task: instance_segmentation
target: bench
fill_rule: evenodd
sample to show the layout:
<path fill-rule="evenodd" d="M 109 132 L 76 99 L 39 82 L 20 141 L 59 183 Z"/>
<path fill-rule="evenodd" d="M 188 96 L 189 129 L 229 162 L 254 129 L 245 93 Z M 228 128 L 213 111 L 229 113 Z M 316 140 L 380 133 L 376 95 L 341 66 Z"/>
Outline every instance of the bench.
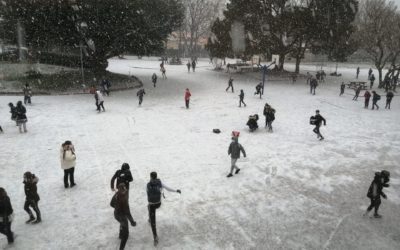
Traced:
<path fill-rule="evenodd" d="M 362 91 L 363 90 L 367 89 L 366 83 L 368 82 L 356 81 L 351 81 L 347 84 L 348 88 L 356 89 L 360 87 L 361 87 Z"/>

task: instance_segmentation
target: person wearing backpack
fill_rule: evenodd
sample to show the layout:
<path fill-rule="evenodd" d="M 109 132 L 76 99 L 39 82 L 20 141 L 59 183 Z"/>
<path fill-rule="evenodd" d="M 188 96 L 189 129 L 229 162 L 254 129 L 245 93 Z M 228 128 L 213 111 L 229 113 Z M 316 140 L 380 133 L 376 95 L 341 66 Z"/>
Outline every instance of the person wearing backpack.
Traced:
<path fill-rule="evenodd" d="M 24 210 L 28 213 L 29 217 L 29 218 L 26 222 L 27 224 L 32 223 L 32 224 L 36 224 L 41 222 L 41 214 L 38 205 L 40 198 L 37 192 L 37 184 L 39 180 L 40 179 L 30 172 L 25 172 L 23 176 L 24 180 L 25 181 L 23 181 L 26 198 L 24 206 Z M 32 207 L 36 214 L 36 221 L 32 212 L 29 207 Z"/>
<path fill-rule="evenodd" d="M 151 172 L 150 175 L 150 180 L 147 185 L 148 208 L 149 214 L 149 223 L 150 223 L 153 235 L 154 243 L 155 247 L 158 243 L 158 237 L 156 227 L 156 209 L 158 209 L 161 205 L 161 194 L 164 188 L 168 191 L 172 192 L 176 192 L 180 194 L 182 193 L 179 189 L 175 190 L 168 187 L 164 184 L 162 183 L 160 179 L 157 178 L 157 173 L 155 172 Z"/>
<path fill-rule="evenodd" d="M 120 223 L 119 238 L 121 239 L 120 248 L 118 249 L 122 250 L 124 249 L 128 239 L 129 235 L 129 229 L 128 220 L 133 228 L 136 226 L 136 223 L 132 217 L 129 206 L 128 197 L 129 195 L 128 190 L 124 183 L 121 183 L 117 186 L 118 190 L 114 195 L 109 205 L 114 208 L 114 218 Z"/>
<path fill-rule="evenodd" d="M 275 119 L 275 109 L 274 109 L 267 103 L 266 102 L 263 113 L 265 117 L 266 121 L 266 125 L 264 126 L 268 127 L 268 132 L 273 132 L 272 123 Z"/>
<path fill-rule="evenodd" d="M 14 241 L 14 234 L 11 230 L 11 226 L 13 218 L 13 209 L 9 198 L 4 188 L 0 187 L 0 233 L 5 235 L 7 237 L 8 243 L 8 244 L 12 244 Z"/>
<path fill-rule="evenodd" d="M 364 216 L 368 216 L 369 212 L 374 208 L 374 217 L 377 218 L 381 218 L 382 216 L 378 213 L 379 207 L 381 203 L 381 195 L 384 199 L 388 199 L 387 198 L 386 194 L 381 190 L 385 187 L 389 187 L 388 181 L 389 183 L 390 179 L 390 172 L 385 170 L 383 170 L 383 171 L 375 173 L 374 179 L 371 184 L 369 188 L 367 193 L 367 197 L 370 198 L 370 206 L 369 206 L 364 214 Z"/>
<path fill-rule="evenodd" d="M 375 105 L 376 106 L 378 111 L 379 107 L 377 104 L 377 103 L 381 98 L 381 96 L 374 91 L 372 91 L 373 97 L 372 103 L 373 102 L 372 110 L 374 110 Z"/>
<path fill-rule="evenodd" d="M 390 105 L 393 97 L 394 95 L 392 91 L 388 91 L 386 97 L 386 103 L 385 110 L 386 108 L 390 109 Z"/>
<path fill-rule="evenodd" d="M 115 191 L 115 187 L 117 187 L 120 185 L 118 184 L 124 183 L 129 193 L 129 183 L 133 181 L 132 175 L 130 171 L 130 167 L 128 163 L 123 163 L 120 170 L 117 170 L 113 176 L 111 180 L 111 187 L 112 191 Z M 116 186 L 115 183 L 115 179 L 116 181 Z"/>
<path fill-rule="evenodd" d="M 233 136 L 232 139 L 232 141 L 228 149 L 228 155 L 232 156 L 231 157 L 231 168 L 230 172 L 227 176 L 228 178 L 233 176 L 233 170 L 236 169 L 235 174 L 238 174 L 240 170 L 236 165 L 237 160 L 240 158 L 240 152 L 242 152 L 243 156 L 246 157 L 246 153 L 244 149 L 240 143 L 238 143 L 238 138 L 237 136 Z"/>
<path fill-rule="evenodd" d="M 322 124 L 323 121 L 325 127 L 326 125 L 326 120 L 320 115 L 320 111 L 318 110 L 316 110 L 316 115 L 314 117 L 314 121 L 315 129 L 314 127 L 313 132 L 317 134 L 317 138 L 321 139 L 319 140 L 324 140 L 324 138 L 320 132 L 320 128 Z"/>

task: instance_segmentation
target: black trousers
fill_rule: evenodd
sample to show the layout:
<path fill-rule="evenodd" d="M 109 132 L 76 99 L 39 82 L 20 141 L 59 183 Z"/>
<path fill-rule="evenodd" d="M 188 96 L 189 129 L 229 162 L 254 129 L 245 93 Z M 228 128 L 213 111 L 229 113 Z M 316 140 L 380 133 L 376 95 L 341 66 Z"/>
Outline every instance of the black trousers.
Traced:
<path fill-rule="evenodd" d="M 381 203 L 381 199 L 379 198 L 370 198 L 371 202 L 370 206 L 367 209 L 368 212 L 372 210 L 373 207 L 375 211 L 374 210 L 374 214 L 378 214 L 379 207 Z"/>
<path fill-rule="evenodd" d="M 385 109 L 386 108 L 390 109 L 390 105 L 392 100 L 392 98 L 387 98 L 386 103 Z"/>
<path fill-rule="evenodd" d="M 31 97 L 29 96 L 24 96 L 24 104 L 28 103 L 31 104 Z"/>
<path fill-rule="evenodd" d="M 158 209 L 161 205 L 161 203 L 157 203 L 159 204 L 150 204 L 148 205 L 149 217 L 150 223 L 154 238 L 157 237 L 156 224 L 156 209 Z"/>
<path fill-rule="evenodd" d="M 190 100 L 185 100 L 185 104 L 187 109 L 189 108 L 189 104 Z"/>
<path fill-rule="evenodd" d="M 121 217 L 114 215 L 115 219 L 120 223 L 119 237 L 121 240 L 120 246 L 120 250 L 122 250 L 125 248 L 129 235 L 129 229 L 128 220 L 126 216 Z"/>
<path fill-rule="evenodd" d="M 343 95 L 344 93 L 344 88 L 342 91 L 342 88 L 339 96 Z"/>
<path fill-rule="evenodd" d="M 368 108 L 369 104 L 369 98 L 365 98 L 365 108 Z"/>
<path fill-rule="evenodd" d="M 12 243 L 14 240 L 14 236 L 12 231 L 11 230 L 11 222 L 8 222 L 4 223 L 0 223 L 0 233 L 5 235 L 7 237 L 8 243 Z"/>
<path fill-rule="evenodd" d="M 274 121 L 266 121 L 266 126 L 267 126 L 269 131 L 272 131 L 272 122 Z"/>
<path fill-rule="evenodd" d="M 239 103 L 239 107 L 241 107 L 242 102 L 243 103 L 245 107 L 246 105 L 243 100 L 244 99 L 240 99 Z"/>
<path fill-rule="evenodd" d="M 317 125 L 313 130 L 313 132 L 317 134 L 319 139 L 319 137 L 323 138 L 323 137 L 320 132 L 320 125 Z"/>
<path fill-rule="evenodd" d="M 141 105 L 143 101 L 143 97 L 139 97 L 139 105 Z"/>
<path fill-rule="evenodd" d="M 102 111 L 105 111 L 104 104 L 103 106 L 104 101 L 100 101 L 102 102 L 97 102 L 96 106 L 97 104 L 97 110 L 100 111 L 101 111 L 100 107 L 101 108 L 104 110 Z"/>
<path fill-rule="evenodd" d="M 373 99 L 373 104 L 372 108 L 373 110 L 376 105 L 377 109 L 379 109 L 379 106 L 377 105 L 377 101 L 374 101 Z"/>
<path fill-rule="evenodd" d="M 74 166 L 73 168 L 67 169 L 64 170 L 64 185 L 66 188 L 69 187 L 71 185 L 75 185 L 74 178 Z M 68 177 L 70 181 L 70 185 L 69 186 L 68 179 Z"/>
<path fill-rule="evenodd" d="M 229 85 L 226 89 L 226 91 L 228 91 L 230 87 L 232 90 L 233 93 L 234 91 L 233 85 L 229 84 Z"/>
<path fill-rule="evenodd" d="M 28 198 L 25 202 L 24 206 L 24 210 L 28 213 L 31 218 L 34 217 L 32 212 L 29 207 L 32 207 L 36 214 L 36 218 L 37 220 L 41 220 L 41 214 L 39 209 L 38 204 L 39 201 L 37 201 L 30 199 L 28 201 Z"/>

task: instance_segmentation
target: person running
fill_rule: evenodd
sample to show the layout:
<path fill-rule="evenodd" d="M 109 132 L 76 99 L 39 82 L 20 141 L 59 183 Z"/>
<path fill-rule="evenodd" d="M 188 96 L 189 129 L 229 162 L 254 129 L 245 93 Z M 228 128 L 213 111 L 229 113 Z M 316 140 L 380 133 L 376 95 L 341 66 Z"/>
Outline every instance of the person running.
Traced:
<path fill-rule="evenodd" d="M 26 105 L 27 103 L 31 104 L 32 90 L 28 83 L 27 83 L 23 89 L 24 97 L 24 104 Z"/>
<path fill-rule="evenodd" d="M 381 202 L 381 195 L 384 199 L 388 199 L 387 198 L 386 194 L 381 190 L 385 187 L 389 187 L 388 181 L 389 183 L 390 179 L 390 172 L 385 170 L 383 170 L 383 171 L 375 173 L 374 179 L 371 184 L 368 190 L 367 195 L 367 196 L 370 200 L 370 205 L 367 209 L 365 213 L 362 215 L 367 216 L 368 216 L 369 212 L 374 208 L 374 217 L 376 218 L 380 218 L 382 217 L 378 212 Z"/>
<path fill-rule="evenodd" d="M 266 125 L 264 126 L 268 127 L 268 132 L 273 132 L 272 123 L 275 119 L 275 109 L 273 109 L 267 102 L 264 107 L 264 109 L 263 113 L 265 117 L 266 121 Z"/>
<path fill-rule="evenodd" d="M 232 141 L 228 149 L 228 155 L 232 156 L 231 157 L 231 167 L 230 172 L 227 176 L 228 178 L 233 176 L 233 171 L 235 168 L 235 174 L 238 174 L 240 171 L 240 167 L 239 169 L 236 165 L 237 160 L 240 158 L 240 152 L 242 152 L 243 156 L 246 157 L 246 153 L 242 145 L 238 142 L 238 138 L 237 136 L 233 136 L 232 139 Z"/>
<path fill-rule="evenodd" d="M 357 80 L 360 72 L 360 67 L 357 67 L 356 74 L 356 78 Z"/>
<path fill-rule="evenodd" d="M 156 73 L 153 73 L 152 77 L 152 81 L 155 89 L 157 81 L 157 77 Z"/>
<path fill-rule="evenodd" d="M 230 87 L 231 89 L 233 94 L 234 90 L 233 83 L 234 80 L 231 76 L 230 79 L 228 81 L 228 87 L 226 89 L 226 93 L 229 89 Z"/>
<path fill-rule="evenodd" d="M 242 103 L 243 103 L 245 108 L 246 106 L 246 104 L 244 102 L 244 93 L 242 88 L 240 91 L 239 99 L 240 97 L 239 106 L 240 108 Z"/>
<path fill-rule="evenodd" d="M 190 73 L 191 64 L 189 60 L 186 65 L 188 70 L 188 73 Z"/>
<path fill-rule="evenodd" d="M 117 186 L 118 190 L 114 195 L 109 205 L 114 208 L 114 218 L 120 223 L 119 236 L 121 240 L 120 247 L 119 249 L 122 250 L 125 248 L 129 235 L 129 229 L 128 220 L 133 228 L 136 226 L 136 223 L 132 217 L 129 206 L 128 197 L 129 195 L 128 190 L 124 183 L 121 183 Z"/>
<path fill-rule="evenodd" d="M 371 90 L 374 84 L 375 78 L 374 74 L 372 74 L 369 76 L 370 84 L 370 88 Z"/>
<path fill-rule="evenodd" d="M 385 109 L 388 108 L 386 109 L 390 109 L 391 102 L 394 96 L 393 92 L 392 91 L 388 91 L 386 97 L 386 104 Z"/>
<path fill-rule="evenodd" d="M 12 244 L 14 241 L 14 234 L 11 230 L 11 226 L 13 219 L 13 209 L 9 198 L 4 188 L 0 187 L 0 233 L 5 235 L 7 238 L 8 244 Z"/>
<path fill-rule="evenodd" d="M 340 92 L 339 96 L 342 96 L 343 95 L 345 90 L 345 85 L 343 81 L 342 84 L 340 86 Z"/>
<path fill-rule="evenodd" d="M 325 127 L 326 125 L 326 120 L 320 115 L 320 111 L 318 110 L 316 110 L 316 115 L 314 116 L 315 122 L 315 129 L 314 127 L 313 132 L 317 134 L 317 138 L 321 139 L 319 140 L 324 140 L 324 138 L 320 132 L 320 128 L 322 124 L 323 121 Z"/>
<path fill-rule="evenodd" d="M 196 60 L 192 60 L 192 68 L 193 72 L 195 72 L 196 64 Z"/>
<path fill-rule="evenodd" d="M 25 133 L 27 132 L 26 123 L 28 121 L 27 119 L 26 112 L 26 108 L 23 106 L 22 101 L 18 101 L 17 103 L 16 110 L 16 118 L 17 126 L 19 127 L 19 131 L 20 133 L 25 132 Z M 22 132 L 22 128 L 23 126 L 23 130 Z"/>
<path fill-rule="evenodd" d="M 118 187 L 121 183 L 125 184 L 125 186 L 129 193 L 129 183 L 133 181 L 133 179 L 132 175 L 130 171 L 130 167 L 128 163 L 123 163 L 120 170 L 117 170 L 111 179 L 111 190 L 114 191 L 115 191 L 115 186 Z M 116 181 L 116 186 L 115 183 L 115 179 Z"/>
<path fill-rule="evenodd" d="M 94 96 L 95 96 L 96 104 L 98 113 L 99 112 L 101 112 L 101 107 L 103 110 L 103 112 L 105 112 L 104 103 L 104 98 L 100 90 L 97 90 Z"/>
<path fill-rule="evenodd" d="M 189 109 L 189 106 L 191 94 L 188 88 L 186 88 L 185 94 L 184 96 L 186 109 Z"/>
<path fill-rule="evenodd" d="M 381 98 L 381 96 L 374 91 L 372 91 L 373 98 L 372 102 L 373 102 L 372 110 L 374 110 L 375 105 L 378 111 L 379 107 L 377 104 L 377 103 Z"/>
<path fill-rule="evenodd" d="M 139 105 L 140 107 L 143 101 L 143 96 L 147 93 L 145 93 L 144 89 L 140 89 L 137 93 L 137 95 L 139 98 Z"/>
<path fill-rule="evenodd" d="M 27 224 L 32 223 L 32 224 L 36 224 L 41 222 L 41 214 L 38 205 L 40 198 L 37 192 L 37 184 L 39 180 L 40 179 L 30 172 L 25 172 L 23 176 L 24 180 L 25 181 L 23 181 L 26 198 L 24 206 L 24 210 L 28 213 L 29 217 L 29 218 L 26 222 Z M 32 207 L 36 214 L 36 220 L 30 208 L 28 207 Z"/>
<path fill-rule="evenodd" d="M 367 89 L 364 94 L 365 101 L 365 105 L 364 108 L 368 108 L 371 95 L 369 91 Z"/>
<path fill-rule="evenodd" d="M 168 187 L 157 178 L 157 173 L 155 172 L 151 172 L 150 175 L 150 180 L 147 185 L 147 189 L 146 189 L 148 201 L 149 223 L 150 223 L 153 235 L 154 243 L 155 247 L 158 243 L 158 237 L 156 227 L 156 209 L 158 209 L 161 205 L 161 194 L 163 193 L 163 189 L 165 189 L 170 192 L 176 192 L 180 194 L 182 192 L 178 189 L 176 190 Z"/>
<path fill-rule="evenodd" d="M 353 100 L 356 100 L 356 102 L 358 98 L 361 90 L 361 86 L 357 87 L 355 90 L 355 94 L 353 98 Z"/>
<path fill-rule="evenodd" d="M 255 95 L 259 94 L 260 96 L 260 100 L 262 97 L 262 90 L 261 92 L 262 88 L 262 82 L 258 83 L 260 84 L 257 84 L 256 88 L 256 92 L 253 94 Z"/>
<path fill-rule="evenodd" d="M 74 187 L 76 184 L 74 180 L 74 172 L 76 164 L 76 156 L 74 147 L 71 141 L 65 141 L 61 146 L 60 151 L 60 155 L 61 167 L 64 171 L 64 186 L 65 188 Z M 69 178 L 69 182 L 68 184 L 68 180 Z"/>

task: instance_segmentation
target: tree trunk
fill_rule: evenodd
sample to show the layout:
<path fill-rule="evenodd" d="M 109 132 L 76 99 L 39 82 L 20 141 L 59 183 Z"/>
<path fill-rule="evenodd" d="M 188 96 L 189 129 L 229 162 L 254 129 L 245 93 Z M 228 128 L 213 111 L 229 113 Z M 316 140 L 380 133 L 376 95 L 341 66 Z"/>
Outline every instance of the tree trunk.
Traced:
<path fill-rule="evenodd" d="M 378 77 L 379 81 L 378 88 L 382 88 L 383 87 L 382 84 L 382 67 L 377 67 L 379 78 Z"/>
<path fill-rule="evenodd" d="M 284 67 L 285 54 L 281 53 L 279 55 L 279 62 L 278 69 L 279 71 L 283 71 Z"/>
<path fill-rule="evenodd" d="M 301 60 L 301 55 L 297 55 L 296 58 L 296 64 L 295 73 L 297 73 L 298 75 L 300 66 Z"/>

